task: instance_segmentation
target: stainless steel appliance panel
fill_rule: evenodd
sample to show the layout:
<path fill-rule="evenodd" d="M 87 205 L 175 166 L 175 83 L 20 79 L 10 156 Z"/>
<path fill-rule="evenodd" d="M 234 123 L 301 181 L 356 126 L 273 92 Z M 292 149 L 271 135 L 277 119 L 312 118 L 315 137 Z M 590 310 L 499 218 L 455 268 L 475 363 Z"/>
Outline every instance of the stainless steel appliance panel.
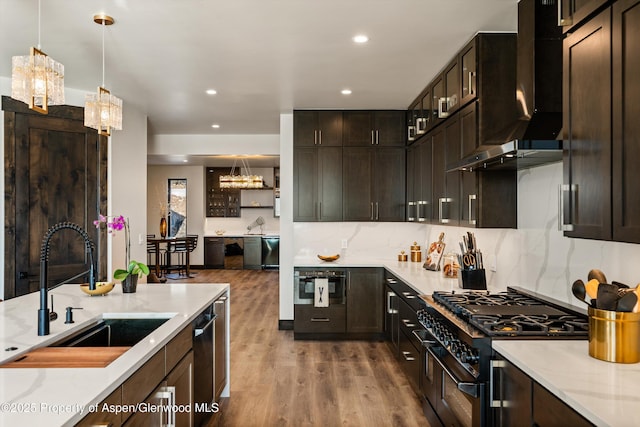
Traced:
<path fill-rule="evenodd" d="M 196 318 L 193 323 L 193 338 L 194 372 L 199 372 L 194 378 L 194 402 L 210 404 L 214 403 L 214 332 L 216 317 L 212 304 Z M 200 425 L 207 417 L 206 413 L 198 411 L 194 413 L 194 422 L 196 426 Z"/>
<path fill-rule="evenodd" d="M 279 269 L 279 237 L 262 237 L 262 269 Z"/>

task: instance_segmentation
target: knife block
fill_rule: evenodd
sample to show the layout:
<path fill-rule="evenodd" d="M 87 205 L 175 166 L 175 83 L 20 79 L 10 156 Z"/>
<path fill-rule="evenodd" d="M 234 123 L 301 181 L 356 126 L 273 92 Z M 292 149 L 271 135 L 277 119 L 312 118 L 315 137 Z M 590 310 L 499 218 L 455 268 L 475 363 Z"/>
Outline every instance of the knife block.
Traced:
<path fill-rule="evenodd" d="M 486 274 L 484 269 L 465 270 L 464 269 L 460 271 L 459 280 L 459 285 L 462 289 L 479 290 L 487 290 L 486 278 Z"/>

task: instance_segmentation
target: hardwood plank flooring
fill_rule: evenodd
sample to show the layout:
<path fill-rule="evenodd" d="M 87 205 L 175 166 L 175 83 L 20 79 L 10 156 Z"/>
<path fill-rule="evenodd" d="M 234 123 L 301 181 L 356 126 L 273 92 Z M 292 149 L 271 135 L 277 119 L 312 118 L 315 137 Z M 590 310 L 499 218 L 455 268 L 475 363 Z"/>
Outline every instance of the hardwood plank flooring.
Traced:
<path fill-rule="evenodd" d="M 220 413 L 210 420 L 206 427 L 311 426 L 428 426 L 419 401 L 400 369 L 386 343 L 363 341 L 315 341 L 293 340 L 293 331 L 278 330 L 278 287 L 279 273 L 275 271 L 245 270 L 199 270 L 194 278 L 168 281 L 231 283 L 231 337 L 230 398 L 222 400 Z"/>

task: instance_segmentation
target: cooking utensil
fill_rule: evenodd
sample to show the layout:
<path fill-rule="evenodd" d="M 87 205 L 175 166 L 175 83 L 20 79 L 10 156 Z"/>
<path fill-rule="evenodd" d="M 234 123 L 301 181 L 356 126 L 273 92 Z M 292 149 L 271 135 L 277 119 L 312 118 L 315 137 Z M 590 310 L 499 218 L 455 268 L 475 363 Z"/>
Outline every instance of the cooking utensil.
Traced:
<path fill-rule="evenodd" d="M 607 283 L 606 277 L 604 273 L 600 270 L 596 269 L 593 269 L 589 271 L 588 276 L 588 280 L 596 279 L 601 283 Z"/>
<path fill-rule="evenodd" d="M 586 290 L 584 282 L 580 279 L 577 279 L 572 285 L 572 292 L 575 297 L 580 300 L 587 304 L 590 304 L 585 300 L 586 293 L 587 295 Z"/>
<path fill-rule="evenodd" d="M 600 283 L 597 279 L 590 279 L 585 286 L 586 290 L 586 292 L 589 296 L 592 299 L 596 299 L 597 295 L 598 287 Z"/>
<path fill-rule="evenodd" d="M 616 285 L 604 283 L 600 283 L 598 287 L 597 296 L 597 308 L 603 310 L 615 311 L 617 307 L 618 298 L 618 288 Z"/>
<path fill-rule="evenodd" d="M 617 304 L 616 311 L 621 312 L 632 312 L 636 305 L 638 301 L 638 297 L 634 291 L 625 292 L 623 296 L 618 300 Z"/>

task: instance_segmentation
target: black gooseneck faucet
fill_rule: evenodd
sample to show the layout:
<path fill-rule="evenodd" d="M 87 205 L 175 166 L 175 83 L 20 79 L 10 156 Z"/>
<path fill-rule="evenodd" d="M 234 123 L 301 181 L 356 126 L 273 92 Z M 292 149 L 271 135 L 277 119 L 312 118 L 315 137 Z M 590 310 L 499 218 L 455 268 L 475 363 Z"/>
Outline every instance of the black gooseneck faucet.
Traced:
<path fill-rule="evenodd" d="M 96 286 L 95 271 L 93 256 L 94 245 L 86 231 L 76 224 L 69 222 L 62 222 L 54 225 L 45 233 L 41 247 L 40 266 L 40 308 L 38 311 L 38 337 L 50 334 L 50 324 L 49 309 L 47 305 L 48 293 L 48 289 L 47 285 L 48 279 L 48 262 L 51 237 L 57 232 L 64 229 L 70 229 L 79 233 L 82 237 L 84 241 L 86 250 L 89 254 L 90 265 L 89 276 L 89 289 L 94 290 Z"/>

